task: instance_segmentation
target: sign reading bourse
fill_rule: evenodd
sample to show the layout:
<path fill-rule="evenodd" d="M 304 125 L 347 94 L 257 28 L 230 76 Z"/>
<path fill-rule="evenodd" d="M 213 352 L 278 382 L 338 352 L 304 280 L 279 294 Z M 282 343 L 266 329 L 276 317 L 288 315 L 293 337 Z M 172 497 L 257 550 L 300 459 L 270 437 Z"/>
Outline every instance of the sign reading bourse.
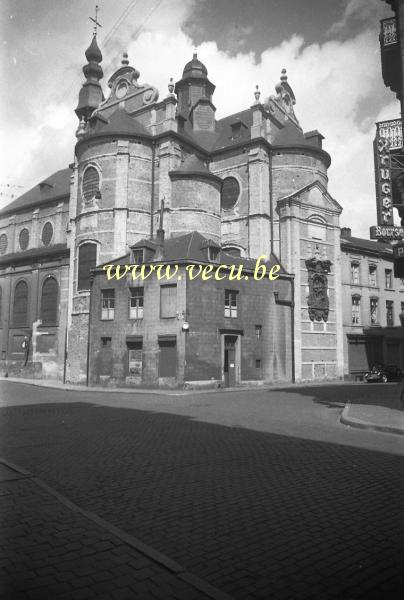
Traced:
<path fill-rule="evenodd" d="M 387 133 L 386 122 L 376 123 L 377 130 L 374 145 L 375 176 L 376 184 L 377 221 L 378 225 L 387 225 L 394 226 L 391 175 L 390 141 L 386 134 Z"/>
<path fill-rule="evenodd" d="M 394 240 L 400 240 L 404 238 L 404 227 L 398 226 L 388 226 L 379 225 L 375 226 L 370 226 L 370 239 L 385 240 L 389 241 Z"/>

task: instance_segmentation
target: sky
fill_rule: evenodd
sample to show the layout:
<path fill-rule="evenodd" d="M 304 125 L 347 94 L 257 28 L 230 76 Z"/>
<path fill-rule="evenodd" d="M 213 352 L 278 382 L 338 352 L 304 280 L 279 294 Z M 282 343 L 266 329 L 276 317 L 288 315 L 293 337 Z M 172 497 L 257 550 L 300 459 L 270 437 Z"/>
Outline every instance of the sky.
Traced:
<path fill-rule="evenodd" d="M 382 81 L 379 40 L 380 19 L 391 16 L 391 8 L 381 0 L 98 0 L 100 29 L 97 38 L 103 54 L 104 77 L 101 81 L 106 95 L 108 79 L 119 66 L 124 51 L 128 52 L 130 63 L 140 71 L 139 81 L 155 85 L 164 98 L 170 76 L 179 81 L 184 66 L 196 48 L 199 58 L 207 67 L 210 79 L 216 86 L 214 97 L 217 119 L 253 105 L 255 85 L 259 84 L 262 100 L 273 93 L 282 68 L 286 68 L 289 82 L 296 96 L 295 112 L 304 131 L 317 129 L 326 137 L 322 145 L 333 158 L 329 172 L 329 192 L 342 206 L 341 226 L 351 226 L 353 235 L 369 237 L 369 226 L 376 224 L 376 211 L 373 154 L 374 122 L 400 117 L 399 102 Z M 0 7 L 0 27 L 3 49 L 1 62 L 0 127 L 4 137 L 2 159 L 0 163 L 0 208 L 28 189 L 73 161 L 77 118 L 74 112 L 83 78 L 84 53 L 91 40 L 95 1 L 83 0 L 2 0 Z"/>

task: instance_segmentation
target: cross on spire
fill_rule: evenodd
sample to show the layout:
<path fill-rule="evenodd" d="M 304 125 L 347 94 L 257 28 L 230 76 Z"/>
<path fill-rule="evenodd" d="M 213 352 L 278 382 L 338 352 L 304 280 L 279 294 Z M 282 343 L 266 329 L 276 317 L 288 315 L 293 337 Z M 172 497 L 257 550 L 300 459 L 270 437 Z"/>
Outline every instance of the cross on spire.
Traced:
<path fill-rule="evenodd" d="M 98 22 L 98 17 L 99 7 L 97 4 L 95 7 L 95 18 L 91 17 L 88 18 L 94 23 L 94 27 L 93 32 L 95 36 L 97 33 L 97 27 L 101 27 L 102 29 L 102 25 Z"/>

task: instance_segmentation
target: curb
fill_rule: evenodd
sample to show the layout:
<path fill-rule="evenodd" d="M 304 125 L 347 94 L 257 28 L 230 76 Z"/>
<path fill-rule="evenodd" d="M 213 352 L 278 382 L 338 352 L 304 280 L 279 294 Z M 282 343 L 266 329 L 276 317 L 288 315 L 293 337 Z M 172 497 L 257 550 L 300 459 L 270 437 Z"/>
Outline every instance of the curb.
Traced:
<path fill-rule="evenodd" d="M 351 401 L 348 401 L 345 406 L 342 412 L 340 417 L 340 421 L 342 424 L 361 429 L 368 430 L 374 430 L 379 432 L 396 434 L 399 435 L 404 435 L 404 430 L 401 428 L 397 428 L 387 425 L 380 425 L 376 424 L 349 416 L 349 410 L 352 405 Z"/>
<path fill-rule="evenodd" d="M 182 581 L 187 583 L 213 600 L 234 600 L 232 596 L 216 588 L 207 582 L 190 572 L 184 567 L 174 560 L 170 558 L 105 520 L 96 514 L 81 508 L 40 479 L 23 468 L 5 459 L 0 457 L 0 463 L 21 474 L 25 479 L 29 479 L 49 494 L 56 498 L 59 502 L 72 511 L 81 515 L 106 530 L 110 533 L 154 562 L 163 567 L 175 576 Z"/>
<path fill-rule="evenodd" d="M 58 383 L 48 383 L 47 380 L 35 380 L 19 378 L 13 378 L 0 376 L 0 381 L 16 383 L 51 389 L 63 390 L 70 392 L 93 392 L 110 394 L 117 393 L 170 396 L 186 396 L 200 394 L 221 394 L 231 392 L 278 391 L 299 389 L 308 387 L 343 386 L 361 386 L 364 382 L 351 382 L 338 380 L 334 381 L 291 383 L 267 385 L 253 386 L 242 386 L 222 388 L 215 388 L 184 390 L 179 389 L 173 390 L 168 390 L 144 388 L 122 388 L 89 386 Z"/>

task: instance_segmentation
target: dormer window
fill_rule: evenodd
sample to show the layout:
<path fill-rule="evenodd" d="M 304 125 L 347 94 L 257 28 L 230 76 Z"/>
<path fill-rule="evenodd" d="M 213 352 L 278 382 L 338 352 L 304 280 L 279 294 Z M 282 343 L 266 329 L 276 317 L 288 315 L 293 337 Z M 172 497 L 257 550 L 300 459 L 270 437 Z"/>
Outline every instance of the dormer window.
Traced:
<path fill-rule="evenodd" d="M 208 260 L 212 262 L 214 262 L 218 261 L 220 249 L 217 247 L 213 246 L 209 246 L 208 249 Z"/>
<path fill-rule="evenodd" d="M 141 249 L 137 249 L 133 250 L 132 257 L 132 264 L 139 264 L 139 265 L 143 264 L 144 258 L 144 250 L 142 247 Z"/>
<path fill-rule="evenodd" d="M 237 120 L 230 124 L 232 135 L 231 134 L 231 139 L 236 139 L 240 138 L 243 134 L 243 133 L 245 129 L 246 131 L 247 127 L 241 120 Z"/>

